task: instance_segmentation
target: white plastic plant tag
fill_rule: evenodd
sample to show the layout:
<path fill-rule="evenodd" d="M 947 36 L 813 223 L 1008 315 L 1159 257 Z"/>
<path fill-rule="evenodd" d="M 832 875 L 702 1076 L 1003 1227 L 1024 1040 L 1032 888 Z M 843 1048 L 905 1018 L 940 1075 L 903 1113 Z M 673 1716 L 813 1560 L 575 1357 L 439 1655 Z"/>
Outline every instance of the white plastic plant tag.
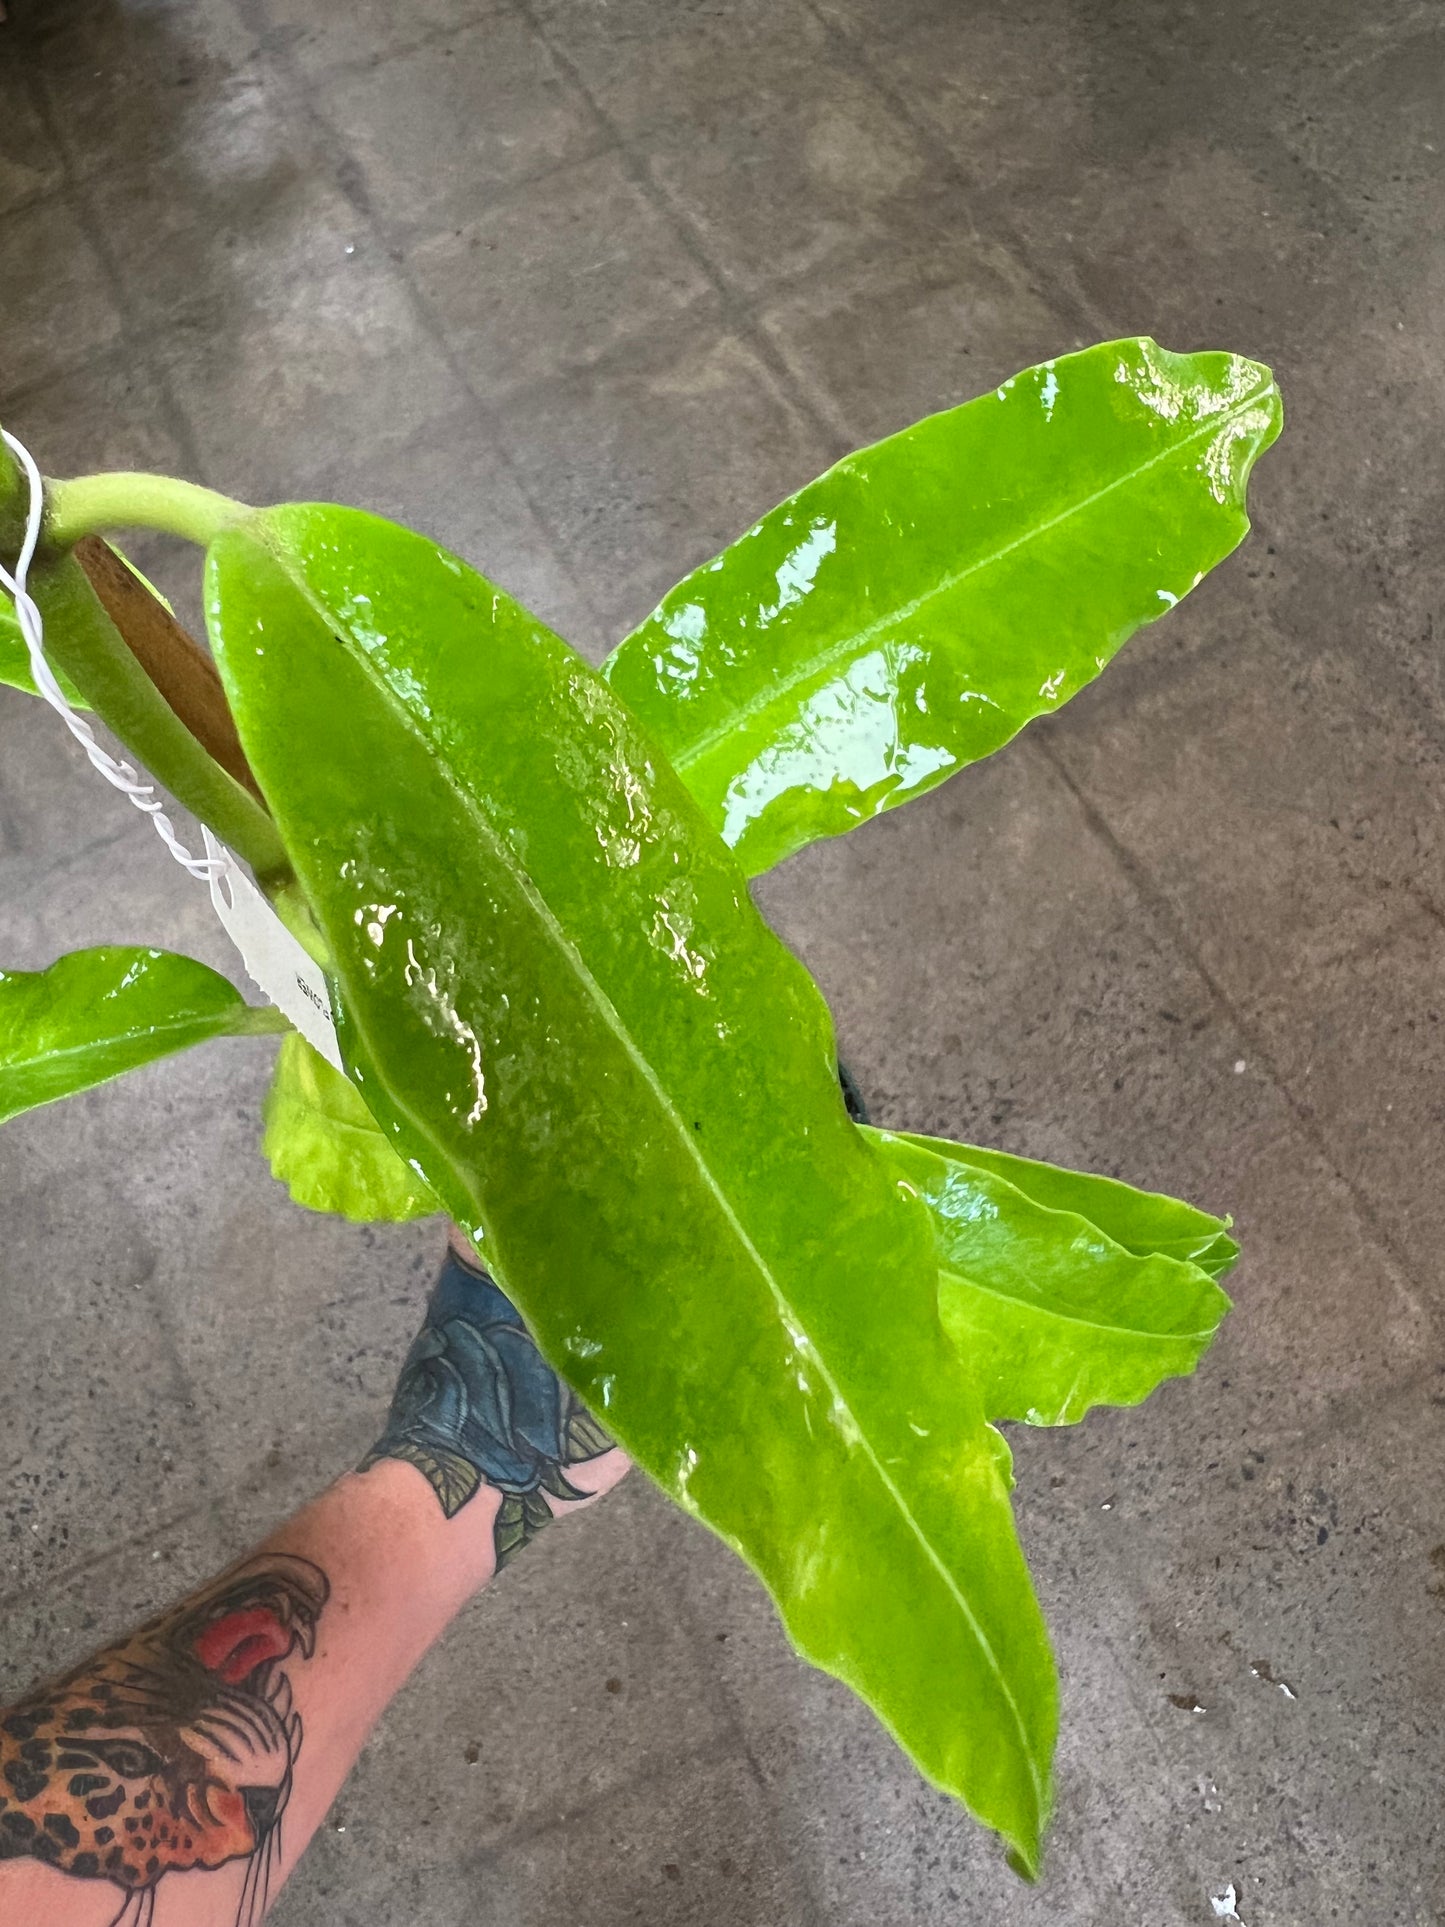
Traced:
<path fill-rule="evenodd" d="M 209 885 L 213 905 L 254 983 L 333 1067 L 344 1073 L 327 982 L 323 972 L 226 849 L 203 827 L 206 852 L 213 865 Z"/>

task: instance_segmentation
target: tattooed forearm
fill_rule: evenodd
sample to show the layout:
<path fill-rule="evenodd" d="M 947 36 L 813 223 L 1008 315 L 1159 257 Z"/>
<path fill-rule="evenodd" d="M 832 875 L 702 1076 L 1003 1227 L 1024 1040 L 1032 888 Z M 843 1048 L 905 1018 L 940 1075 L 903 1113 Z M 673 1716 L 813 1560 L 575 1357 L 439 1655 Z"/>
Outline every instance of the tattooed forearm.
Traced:
<path fill-rule="evenodd" d="M 346 1474 L 283 1526 L 263 1549 L 167 1612 L 0 1712 L 0 1927 L 52 1927 L 109 1916 L 110 1927 L 183 1927 L 199 1921 L 255 1927 L 329 1804 L 374 1720 L 461 1603 L 550 1519 L 555 1502 L 587 1499 L 627 1469 L 611 1440 L 545 1363 L 508 1298 L 486 1274 L 449 1252 L 402 1372 L 385 1430 L 361 1470 L 395 1459 L 421 1469 L 439 1505 L 412 1474 L 383 1467 L 367 1478 Z M 486 1484 L 498 1496 L 473 1510 L 486 1530 L 448 1524 Z M 214 1883 L 165 1876 L 221 1868 Z M 304 1756 L 300 1703 L 309 1729 Z"/>
<path fill-rule="evenodd" d="M 455 1515 L 485 1483 L 503 1495 L 493 1533 L 498 1568 L 552 1518 L 546 1495 L 565 1500 L 585 1497 L 566 1479 L 563 1469 L 595 1458 L 613 1446 L 606 1432 L 544 1361 L 514 1307 L 492 1279 L 450 1251 L 429 1301 L 425 1322 L 404 1363 L 385 1431 L 358 1468 L 364 1471 L 386 1457 L 415 1464 L 429 1480 L 447 1517 Z"/>
<path fill-rule="evenodd" d="M 302 1738 L 286 1668 L 294 1653 L 309 1658 L 329 1589 L 324 1573 L 308 1560 L 273 1553 L 252 1560 L 0 1714 L 0 1862 L 28 1856 L 76 1877 L 111 1882 L 123 1894 L 114 1927 L 146 1927 L 153 1915 L 156 1883 L 169 1871 L 250 1860 L 237 1927 L 261 1918 L 272 1868 L 279 1861 L 281 1823 Z"/>

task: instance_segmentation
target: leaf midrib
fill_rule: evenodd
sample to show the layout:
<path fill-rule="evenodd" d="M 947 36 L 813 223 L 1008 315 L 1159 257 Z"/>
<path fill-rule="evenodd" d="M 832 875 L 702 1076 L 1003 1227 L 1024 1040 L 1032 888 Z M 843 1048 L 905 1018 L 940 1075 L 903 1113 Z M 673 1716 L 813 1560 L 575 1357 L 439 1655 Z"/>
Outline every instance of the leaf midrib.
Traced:
<path fill-rule="evenodd" d="M 1142 1261 L 1156 1256 L 1200 1270 L 1222 1292 L 1216 1277 L 1199 1261 L 1220 1238 L 1229 1239 L 1233 1218 L 1216 1219 L 1177 1199 L 1166 1201 L 1179 1212 L 1190 1214 L 1215 1228 L 1208 1238 L 1186 1232 L 1153 1240 L 1109 1229 L 1086 1209 L 1086 1201 L 1064 1203 L 1043 1198 L 1006 1170 L 998 1168 L 982 1148 L 917 1133 L 897 1132 L 869 1126 L 864 1133 L 881 1144 L 895 1143 L 910 1147 L 987 1179 L 990 1184 L 1001 1184 L 1032 1209 L 1051 1217 L 1068 1218 L 1089 1228 L 1116 1248 Z M 1118 1184 L 1118 1180 L 1098 1179 L 1101 1183 Z M 1188 1244 L 1188 1251 L 1171 1248 Z M 1092 1174 L 1073 1174 L 1093 1180 Z"/>
<path fill-rule="evenodd" d="M 125 1033 L 122 1037 L 60 1047 L 7 1063 L 0 1062 L 0 1075 L 19 1075 L 40 1065 L 62 1059 L 120 1050 L 144 1037 L 155 1036 L 173 1036 L 183 1031 L 197 1030 L 216 1023 L 229 1027 L 225 1014 L 221 1013 L 214 1019 L 194 1018 L 147 1025 L 144 1030 Z M 249 1012 L 256 1008 L 242 1004 L 241 1008 Z"/>
<path fill-rule="evenodd" d="M 375 667 L 369 653 L 351 641 L 348 626 L 336 623 L 305 581 L 298 581 L 274 548 L 271 552 L 291 583 L 332 635 L 346 634 L 349 653 L 384 700 L 422 741 L 443 781 L 539 917 L 609 1029 L 613 1031 L 655 1095 L 662 1113 L 691 1157 L 749 1259 L 766 1284 L 778 1310 L 801 1330 L 806 1328 L 741 1222 L 696 1141 L 612 1002 L 587 967 L 532 878 L 455 777 L 429 731 Z M 991 1671 L 1014 1720 L 1034 1795 L 1036 1823 L 1041 1823 L 1045 1808 L 1044 1794 L 1022 1713 L 989 1639 L 955 1579 L 926 1536 L 819 1351 L 813 1346 L 824 1381 L 841 1408 L 848 1413 L 878 1478 L 955 1601 Z M 402 1106 L 423 1138 L 429 1136 L 412 1108 Z M 352 1013 L 357 1026 L 371 1041 L 365 1024 Z"/>
<path fill-rule="evenodd" d="M 940 1281 L 949 1280 L 964 1289 L 1048 1318 L 1113 1337 L 1142 1339 L 1157 1343 L 1205 1341 L 1213 1337 L 1216 1327 L 1197 1332 L 1162 1332 L 1119 1324 L 1106 1324 L 1034 1302 L 1015 1294 L 982 1284 L 972 1276 L 941 1264 Z"/>
<path fill-rule="evenodd" d="M 851 653 L 864 650 L 886 632 L 907 621 L 934 600 L 950 592 L 970 576 L 994 566 L 1016 550 L 1040 538 L 1164 462 L 1170 461 L 1266 396 L 1276 387 L 1271 378 L 1192 433 L 994 551 L 945 577 L 910 602 L 902 604 L 861 631 L 852 631 L 798 668 L 769 683 L 766 689 L 749 701 L 730 709 L 724 718 L 700 736 L 690 747 L 669 759 L 679 775 L 703 760 L 717 745 L 780 700 Z"/>

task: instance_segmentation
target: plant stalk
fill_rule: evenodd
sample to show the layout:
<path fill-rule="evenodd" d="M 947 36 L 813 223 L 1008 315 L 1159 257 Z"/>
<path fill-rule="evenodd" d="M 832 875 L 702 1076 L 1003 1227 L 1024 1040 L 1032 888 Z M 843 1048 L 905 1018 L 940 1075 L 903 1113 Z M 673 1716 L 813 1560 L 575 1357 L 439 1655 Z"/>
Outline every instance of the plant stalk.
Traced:
<path fill-rule="evenodd" d="M 151 588 L 101 537 L 87 536 L 77 543 L 73 552 L 105 612 L 167 703 L 214 762 L 263 803 L 260 789 L 246 759 L 220 677 L 209 654 L 200 647 Z"/>
<path fill-rule="evenodd" d="M 177 535 L 205 547 L 223 527 L 249 513 L 248 506 L 211 490 L 179 479 L 142 472 L 110 472 L 47 484 L 46 543 L 53 548 L 68 549 L 84 536 L 122 527 L 143 527 Z"/>
<path fill-rule="evenodd" d="M 29 588 L 44 622 L 46 655 L 69 677 L 91 708 L 150 775 L 253 869 L 262 888 L 274 894 L 293 874 L 277 828 L 259 799 L 216 762 L 166 700 L 107 613 L 79 562 L 58 544 L 53 518 L 30 573 Z M 96 476 L 59 487 L 72 493 L 60 519 L 61 543 L 82 538 L 93 515 L 103 523 L 138 522 L 201 539 L 245 508 L 209 491 L 157 476 Z M 0 442 L 0 557 L 12 565 L 24 532 L 29 491 L 25 477 L 7 447 Z"/>
<path fill-rule="evenodd" d="M 259 885 L 270 893 L 291 876 L 291 866 L 275 824 L 259 801 L 211 758 L 164 699 L 105 612 L 79 563 L 69 555 L 41 562 L 31 571 L 30 590 L 44 620 L 46 654 L 69 676 L 88 704 L 150 774 L 255 871 Z"/>

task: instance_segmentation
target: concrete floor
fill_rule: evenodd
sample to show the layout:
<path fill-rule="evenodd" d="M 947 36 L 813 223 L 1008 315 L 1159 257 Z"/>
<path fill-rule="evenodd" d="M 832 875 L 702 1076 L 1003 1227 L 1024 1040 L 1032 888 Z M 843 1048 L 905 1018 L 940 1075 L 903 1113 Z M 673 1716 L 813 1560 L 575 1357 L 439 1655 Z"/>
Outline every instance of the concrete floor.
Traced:
<path fill-rule="evenodd" d="M 793 862 L 765 886 L 769 912 L 817 973 L 880 1118 L 1103 1169 L 1235 1211 L 1246 1243 L 1233 1319 L 1204 1372 L 1138 1411 L 1019 1441 L 1019 1510 L 1063 1668 L 1059 1811 L 1044 1883 L 1028 1892 L 963 1815 L 927 1790 L 844 1691 L 798 1667 L 747 1576 L 642 1483 L 535 1549 L 457 1627 L 390 1714 L 275 1917 L 287 1927 L 524 1927 L 557 1919 L 654 1927 L 1184 1927 L 1232 1882 L 1247 1927 L 1445 1921 L 1440 1804 L 1445 1561 L 1444 1126 L 1445 1122 L 1445 673 L 1435 629 L 1444 581 L 1445 22 L 1419 0 L 1168 0 L 24 0 L 0 43 L 0 413 L 52 471 L 163 466 L 254 499 L 324 493 L 398 513 L 452 542 L 597 656 L 679 575 L 836 455 L 1048 354 L 1125 331 L 1244 351 L 1277 367 L 1290 424 L 1258 475 L 1254 541 L 1059 718 L 924 802 Z M 268 1046 L 214 1046 L 0 1133 L 0 1693 L 94 1641 L 225 1559 L 354 1457 L 374 1433 L 439 1244 L 434 1227 L 363 1232 L 293 1211 L 253 1152 Z M 21 698 L 0 693 L 0 924 L 5 965 L 32 968 L 83 942 L 154 940 L 227 964 L 205 898 Z M 188 558 L 147 542 L 140 556 L 193 608 Z"/>

